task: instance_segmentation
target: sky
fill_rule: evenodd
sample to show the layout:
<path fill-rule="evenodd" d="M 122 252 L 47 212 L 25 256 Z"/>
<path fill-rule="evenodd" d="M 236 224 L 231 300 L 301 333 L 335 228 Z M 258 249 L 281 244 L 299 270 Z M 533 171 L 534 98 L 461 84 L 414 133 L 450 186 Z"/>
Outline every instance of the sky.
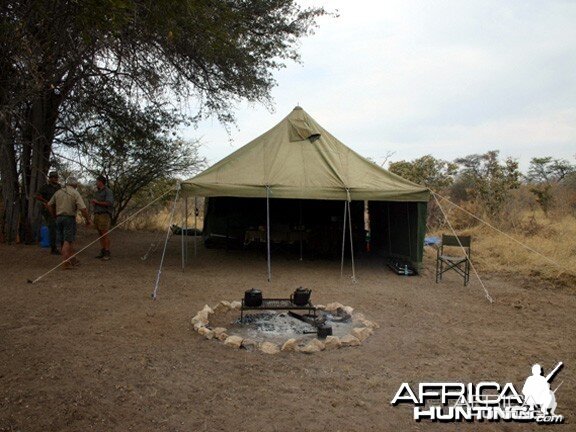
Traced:
<path fill-rule="evenodd" d="M 278 85 L 272 92 L 274 103 L 273 113 L 261 105 L 241 104 L 236 108 L 237 124 L 229 133 L 215 120 L 202 121 L 196 128 L 184 131 L 185 138 L 199 138 L 203 144 L 201 151 L 211 164 L 216 162 L 260 135 L 282 120 L 296 105 L 300 105 L 323 127 L 355 151 L 378 162 L 416 159 L 427 154 L 446 160 L 499 149 L 502 159 L 509 156 L 519 160 L 522 171 L 526 170 L 532 157 L 551 156 L 576 163 L 576 0 L 397 0 L 324 0 L 299 0 L 302 6 L 324 6 L 330 11 L 338 10 L 339 18 L 322 17 L 314 35 L 301 39 L 299 50 L 303 64 L 291 63 L 274 75 Z"/>

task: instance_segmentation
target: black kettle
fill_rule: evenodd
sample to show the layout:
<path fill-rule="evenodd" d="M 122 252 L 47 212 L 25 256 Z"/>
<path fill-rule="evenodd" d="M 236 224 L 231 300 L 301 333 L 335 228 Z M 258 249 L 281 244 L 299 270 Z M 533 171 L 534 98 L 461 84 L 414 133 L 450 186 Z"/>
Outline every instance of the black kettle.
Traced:
<path fill-rule="evenodd" d="M 308 303 L 310 299 L 311 293 L 311 289 L 303 288 L 304 287 L 299 287 L 294 291 L 292 300 L 295 305 L 300 306 L 306 306 Z"/>
<path fill-rule="evenodd" d="M 258 307 L 262 305 L 263 299 L 262 293 L 260 289 L 253 288 L 252 289 L 245 291 L 244 298 L 244 305 L 250 307 Z"/>

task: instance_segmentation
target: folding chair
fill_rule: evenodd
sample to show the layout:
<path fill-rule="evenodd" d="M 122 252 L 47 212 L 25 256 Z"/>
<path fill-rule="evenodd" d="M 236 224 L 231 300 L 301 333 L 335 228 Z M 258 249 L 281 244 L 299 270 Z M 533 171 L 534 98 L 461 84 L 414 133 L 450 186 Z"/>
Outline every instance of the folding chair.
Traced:
<path fill-rule="evenodd" d="M 458 237 L 449 235 L 442 235 L 442 241 L 440 246 L 437 250 L 436 273 L 436 283 L 442 280 L 442 275 L 449 270 L 453 270 L 464 278 L 464 286 L 468 285 L 470 274 L 471 237 L 472 236 L 462 236 Z M 455 253 L 454 255 L 450 255 L 445 251 L 445 247 L 449 248 L 449 252 Z M 462 255 L 462 246 L 466 255 Z"/>

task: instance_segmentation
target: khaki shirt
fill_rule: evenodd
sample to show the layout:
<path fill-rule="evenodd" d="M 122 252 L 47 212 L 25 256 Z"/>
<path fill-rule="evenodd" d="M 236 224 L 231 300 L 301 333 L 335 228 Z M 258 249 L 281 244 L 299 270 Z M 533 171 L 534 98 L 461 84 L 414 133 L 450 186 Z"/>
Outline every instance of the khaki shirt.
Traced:
<path fill-rule="evenodd" d="M 55 211 L 57 216 L 76 216 L 77 210 L 87 209 L 78 191 L 71 186 L 66 186 L 55 193 L 47 204 L 51 205 L 55 205 Z"/>

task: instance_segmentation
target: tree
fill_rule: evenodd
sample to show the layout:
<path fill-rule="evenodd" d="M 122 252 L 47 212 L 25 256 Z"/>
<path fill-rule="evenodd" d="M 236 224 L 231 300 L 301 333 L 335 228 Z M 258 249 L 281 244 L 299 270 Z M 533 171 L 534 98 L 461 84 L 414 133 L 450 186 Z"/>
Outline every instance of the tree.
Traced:
<path fill-rule="evenodd" d="M 271 89 L 275 83 L 271 72 L 284 66 L 286 60 L 299 60 L 296 50 L 298 39 L 311 33 L 317 18 L 326 12 L 321 8 L 301 9 L 294 0 L 214 1 L 182 0 L 91 0 L 80 2 L 65 0 L 8 0 L 0 4 L 0 171 L 5 204 L 12 209 L 16 201 L 24 215 L 11 219 L 9 229 L 22 217 L 28 222 L 27 238 L 32 239 L 38 211 L 32 198 L 43 181 L 50 166 L 54 140 L 59 131 L 64 113 L 78 112 L 79 107 L 94 101 L 94 110 L 103 94 L 134 102 L 141 107 L 153 105 L 160 109 L 171 103 L 182 104 L 191 97 L 196 99 L 200 108 L 190 117 L 194 120 L 213 114 L 224 122 L 232 121 L 234 105 L 240 100 L 269 103 Z"/>
<path fill-rule="evenodd" d="M 78 165 L 89 174 L 88 181 L 92 182 L 95 177 L 102 174 L 110 180 L 109 184 L 115 196 L 115 203 L 113 221 L 113 225 L 132 200 L 135 195 L 152 183 L 157 184 L 174 179 L 178 175 L 190 176 L 203 167 L 205 160 L 199 156 L 199 142 L 185 142 L 175 134 L 174 128 L 185 122 L 185 118 L 175 110 L 157 104 L 143 107 L 136 103 L 119 95 L 101 94 L 90 100 L 74 100 L 79 109 L 71 111 L 62 117 L 59 132 L 55 139 L 55 151 L 59 159 L 69 160 L 73 164 Z"/>
<path fill-rule="evenodd" d="M 115 136 L 113 131 L 108 130 L 90 141 L 86 142 L 82 152 L 78 157 L 78 162 L 88 174 L 87 181 L 93 182 L 96 176 L 103 175 L 109 180 L 109 186 L 113 191 L 115 200 L 112 224 L 116 223 L 122 212 L 128 207 L 134 196 L 152 184 L 166 183 L 170 181 L 174 184 L 174 177 L 178 175 L 191 176 L 204 166 L 204 159 L 200 157 L 198 152 L 199 146 L 198 142 L 189 142 L 163 135 L 147 137 L 144 141 L 125 136 Z"/>
<path fill-rule="evenodd" d="M 467 198 L 471 198 L 480 202 L 488 215 L 493 217 L 498 215 L 511 190 L 519 187 L 521 174 L 518 168 L 518 162 L 509 157 L 503 163 L 498 160 L 499 151 L 490 151 L 481 155 L 475 154 L 456 159 L 455 161 L 460 167 L 454 187 L 464 192 Z"/>
<path fill-rule="evenodd" d="M 554 185 L 561 182 L 572 174 L 576 172 L 576 167 L 568 161 L 564 159 L 556 159 L 549 157 L 532 158 L 530 163 L 528 172 L 526 178 L 531 183 L 530 192 L 534 194 L 538 203 L 547 216 L 554 200 L 553 190 Z"/>
<path fill-rule="evenodd" d="M 457 171 L 457 164 L 437 159 L 430 155 L 426 155 L 413 161 L 400 161 L 390 163 L 389 168 L 390 171 L 416 183 L 423 185 L 437 191 L 444 189 L 452 184 L 454 180 L 454 176 Z"/>
<path fill-rule="evenodd" d="M 546 183 L 544 184 L 558 183 L 572 173 L 576 172 L 576 165 L 573 165 L 568 161 L 564 159 L 554 159 L 548 156 L 549 157 L 532 158 L 531 160 L 526 178 L 532 183 Z"/>

